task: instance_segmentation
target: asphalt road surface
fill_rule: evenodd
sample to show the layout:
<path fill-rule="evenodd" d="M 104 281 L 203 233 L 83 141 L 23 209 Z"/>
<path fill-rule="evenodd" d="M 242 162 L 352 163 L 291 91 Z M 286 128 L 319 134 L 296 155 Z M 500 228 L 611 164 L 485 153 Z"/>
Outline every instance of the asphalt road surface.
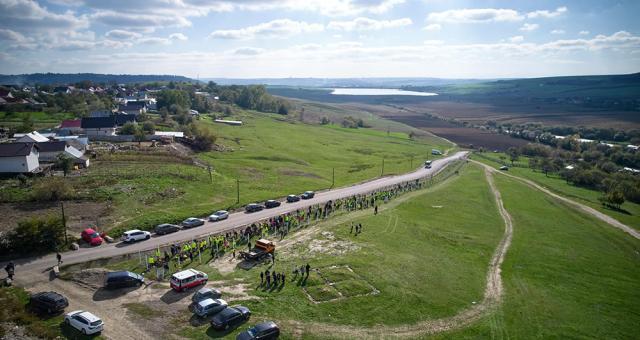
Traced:
<path fill-rule="evenodd" d="M 239 212 L 231 213 L 228 219 L 216 222 L 207 222 L 202 226 L 197 227 L 162 236 L 154 235 L 151 239 L 132 244 L 125 244 L 120 241 L 91 248 L 81 248 L 76 251 L 63 252 L 63 260 L 65 265 L 85 262 L 101 258 L 105 258 L 156 249 L 157 247 L 194 239 L 210 234 L 223 232 L 299 209 L 329 201 L 366 193 L 390 186 L 436 174 L 448 164 L 453 161 L 466 158 L 467 152 L 457 152 L 456 154 L 440 159 L 434 160 L 430 169 L 421 168 L 413 172 L 400 175 L 383 177 L 347 187 L 333 189 L 316 193 L 314 198 L 293 203 L 282 202 L 281 206 L 252 213 Z M 19 283 L 28 277 L 30 281 L 37 278 L 33 274 L 40 274 L 45 278 L 52 266 L 56 264 L 55 253 L 41 257 L 13 261 L 16 265 L 16 279 Z M 7 264 L 3 262 L 2 268 Z"/>

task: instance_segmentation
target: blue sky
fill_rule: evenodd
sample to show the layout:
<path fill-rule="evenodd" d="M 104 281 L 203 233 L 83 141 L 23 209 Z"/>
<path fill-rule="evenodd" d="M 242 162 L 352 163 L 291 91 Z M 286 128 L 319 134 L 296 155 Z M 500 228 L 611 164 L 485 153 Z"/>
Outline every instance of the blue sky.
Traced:
<path fill-rule="evenodd" d="M 0 73 L 9 74 L 39 72 L 79 72 L 157 74 L 177 74 L 193 77 L 415 77 L 482 78 L 624 73 L 640 72 L 640 1 L 472 1 L 418 0 L 151 0 L 144 1 L 126 0 L 0 0 Z"/>

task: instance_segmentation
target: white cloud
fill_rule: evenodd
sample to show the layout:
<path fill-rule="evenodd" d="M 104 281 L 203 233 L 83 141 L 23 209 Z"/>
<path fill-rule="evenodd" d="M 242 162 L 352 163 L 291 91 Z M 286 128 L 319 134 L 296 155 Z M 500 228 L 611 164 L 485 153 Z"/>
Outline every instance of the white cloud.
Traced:
<path fill-rule="evenodd" d="M 554 11 L 543 10 L 539 10 L 527 13 L 527 17 L 530 18 L 554 18 L 559 16 L 568 11 L 567 7 L 562 6 L 564 7 L 559 7 Z"/>
<path fill-rule="evenodd" d="M 516 11 L 511 9 L 500 9 L 487 8 L 483 9 L 468 9 L 448 10 L 441 12 L 435 12 L 428 15 L 427 20 L 432 22 L 449 23 L 472 23 L 495 22 L 501 22 L 518 21 L 523 20 L 523 16 Z"/>
<path fill-rule="evenodd" d="M 530 32 L 535 30 L 539 28 L 539 25 L 537 24 L 524 23 L 519 29 L 521 31 Z"/>
<path fill-rule="evenodd" d="M 8 41 L 13 42 L 23 42 L 27 40 L 25 36 L 18 32 L 8 29 L 0 29 L 0 40 Z"/>
<path fill-rule="evenodd" d="M 39 31 L 50 30 L 59 31 L 72 30 L 86 28 L 89 26 L 89 22 L 85 16 L 77 16 L 71 11 L 59 14 L 51 12 L 34 1 L 24 0 L 2 0 L 0 3 L 0 28 L 3 27 L 11 29 L 15 31 Z"/>
<path fill-rule="evenodd" d="M 158 28 L 163 27 L 184 27 L 191 26 L 191 22 L 183 16 L 175 15 L 136 14 L 111 11 L 99 11 L 89 16 L 92 20 L 106 25 L 131 29 L 141 29 L 145 31 L 153 31 Z"/>
<path fill-rule="evenodd" d="M 586 30 L 583 30 L 579 32 L 579 35 L 589 35 L 590 32 Z"/>
<path fill-rule="evenodd" d="M 304 33 L 324 31 L 324 26 L 320 24 L 308 23 L 301 21 L 295 21 L 288 19 L 278 19 L 269 22 L 234 30 L 219 30 L 212 32 L 209 36 L 210 38 L 227 39 L 250 39 L 258 37 L 278 37 L 283 38 L 294 35 Z"/>
<path fill-rule="evenodd" d="M 524 37 L 521 35 L 517 35 L 519 36 L 514 36 L 508 39 L 511 43 L 520 43 L 520 42 L 524 41 Z"/>
<path fill-rule="evenodd" d="M 249 55 L 251 56 L 260 54 L 264 52 L 265 50 L 261 48 L 246 47 L 242 47 L 237 49 L 233 51 L 233 54 L 238 55 Z"/>
<path fill-rule="evenodd" d="M 105 33 L 105 37 L 117 40 L 131 40 L 136 39 L 142 37 L 140 33 L 123 30 L 112 30 Z"/>
<path fill-rule="evenodd" d="M 169 35 L 169 39 L 171 40 L 175 40 L 184 41 L 188 40 L 188 37 L 185 35 L 181 33 L 173 33 Z"/>
<path fill-rule="evenodd" d="M 154 37 L 145 37 L 138 39 L 136 42 L 140 44 L 153 45 L 167 45 L 171 44 L 171 40 L 166 38 Z"/>
<path fill-rule="evenodd" d="M 409 18 L 404 18 L 392 20 L 377 20 L 364 17 L 359 17 L 349 21 L 331 21 L 327 26 L 328 29 L 348 31 L 356 31 L 379 30 L 389 28 L 393 28 L 411 25 L 413 21 Z"/>
<path fill-rule="evenodd" d="M 555 29 L 549 32 L 552 34 L 559 35 L 561 35 L 567 33 L 563 30 L 559 29 Z"/>
<path fill-rule="evenodd" d="M 437 31 L 441 30 L 442 26 L 440 24 L 434 23 L 435 24 L 430 24 L 426 25 L 423 29 L 427 31 Z"/>

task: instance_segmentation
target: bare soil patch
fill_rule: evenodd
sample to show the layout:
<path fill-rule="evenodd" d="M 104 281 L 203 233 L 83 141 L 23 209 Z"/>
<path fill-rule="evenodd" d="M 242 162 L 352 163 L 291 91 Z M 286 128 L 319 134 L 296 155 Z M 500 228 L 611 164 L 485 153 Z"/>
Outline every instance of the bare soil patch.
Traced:
<path fill-rule="evenodd" d="M 279 173 L 286 176 L 306 177 L 311 178 L 322 179 L 322 177 L 315 174 L 302 171 L 293 169 L 281 169 L 280 168 Z"/>
<path fill-rule="evenodd" d="M 67 218 L 67 224 L 69 232 L 79 232 L 88 227 L 96 225 L 101 225 L 111 212 L 113 207 L 107 202 L 75 201 L 66 201 L 64 204 L 65 214 Z M 21 202 L 19 203 L 0 203 L 0 231 L 7 231 L 17 227 L 19 221 L 35 217 L 40 217 L 52 215 L 61 215 L 61 210 L 59 202 Z"/>

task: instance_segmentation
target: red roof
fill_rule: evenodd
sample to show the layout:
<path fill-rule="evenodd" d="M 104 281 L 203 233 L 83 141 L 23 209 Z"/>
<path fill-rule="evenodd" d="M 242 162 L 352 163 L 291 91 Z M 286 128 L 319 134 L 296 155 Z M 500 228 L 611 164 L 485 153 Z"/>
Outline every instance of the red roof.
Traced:
<path fill-rule="evenodd" d="M 81 126 L 81 120 L 77 119 L 78 120 L 65 120 L 61 123 L 60 128 L 80 128 Z"/>

